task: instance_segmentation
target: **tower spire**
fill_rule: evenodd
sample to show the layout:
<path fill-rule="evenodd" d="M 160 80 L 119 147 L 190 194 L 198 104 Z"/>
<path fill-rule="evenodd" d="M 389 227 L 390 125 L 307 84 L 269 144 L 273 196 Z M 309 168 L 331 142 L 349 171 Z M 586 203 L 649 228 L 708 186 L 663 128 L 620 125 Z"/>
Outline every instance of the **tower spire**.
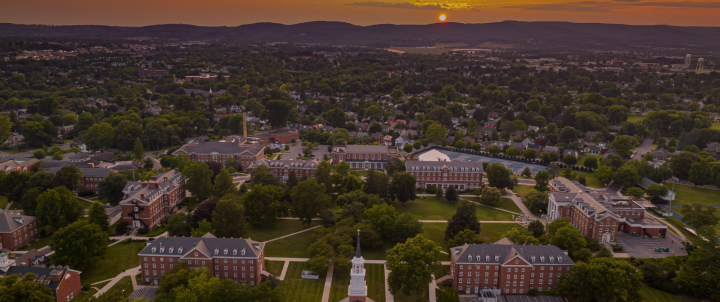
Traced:
<path fill-rule="evenodd" d="M 358 229 L 357 232 L 358 232 L 356 248 L 356 253 L 355 257 L 358 258 L 362 257 L 361 256 L 360 243 L 360 229 Z"/>

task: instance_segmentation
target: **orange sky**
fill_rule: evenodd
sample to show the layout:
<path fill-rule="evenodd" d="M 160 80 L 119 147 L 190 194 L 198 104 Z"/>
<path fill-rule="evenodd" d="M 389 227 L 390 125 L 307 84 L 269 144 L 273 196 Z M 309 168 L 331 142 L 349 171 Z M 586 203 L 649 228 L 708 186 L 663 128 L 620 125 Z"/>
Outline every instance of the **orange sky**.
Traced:
<path fill-rule="evenodd" d="M 448 21 L 467 23 L 483 23 L 510 20 L 533 21 L 561 21 L 636 24 L 664 24 L 690 26 L 720 26 L 720 0 L 426 0 L 211 0 L 20 0 L 3 4 L 0 13 L 0 22 L 27 24 L 53 24 L 58 25 L 81 24 L 94 24 L 130 26 L 177 23 L 211 26 L 232 26 L 260 22 L 272 22 L 290 24 L 316 20 L 341 21 L 362 25 L 386 23 L 399 24 L 427 24 L 436 22 L 440 13 L 448 14 Z"/>

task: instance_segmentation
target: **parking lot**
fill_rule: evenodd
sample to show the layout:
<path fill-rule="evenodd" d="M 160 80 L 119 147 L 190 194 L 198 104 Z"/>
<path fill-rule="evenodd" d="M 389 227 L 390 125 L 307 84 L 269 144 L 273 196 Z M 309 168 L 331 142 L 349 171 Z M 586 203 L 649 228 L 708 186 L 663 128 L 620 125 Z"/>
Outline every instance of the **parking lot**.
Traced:
<path fill-rule="evenodd" d="M 299 144 L 294 146 L 290 146 L 290 150 L 285 153 L 282 157 L 282 159 L 296 159 L 298 155 L 302 154 L 302 151 L 303 147 Z M 321 160 L 323 159 L 323 155 L 327 153 L 330 157 L 330 152 L 327 151 L 327 145 L 319 145 L 313 152 L 314 158 Z"/>
<path fill-rule="evenodd" d="M 623 233 L 618 233 L 617 244 L 623 247 L 623 252 L 628 254 L 629 257 L 644 258 L 663 258 L 669 255 L 687 255 L 687 252 L 683 248 L 682 242 L 678 236 L 668 230 L 666 238 L 644 238 L 640 236 L 633 236 Z M 669 248 L 669 252 L 656 252 L 655 247 L 661 248 L 665 247 Z"/>

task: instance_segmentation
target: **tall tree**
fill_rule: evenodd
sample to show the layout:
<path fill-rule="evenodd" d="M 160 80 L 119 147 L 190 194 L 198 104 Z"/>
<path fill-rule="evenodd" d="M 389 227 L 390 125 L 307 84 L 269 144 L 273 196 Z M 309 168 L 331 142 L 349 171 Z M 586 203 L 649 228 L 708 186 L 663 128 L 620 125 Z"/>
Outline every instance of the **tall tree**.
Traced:
<path fill-rule="evenodd" d="M 642 278 L 642 274 L 634 267 L 624 260 L 603 257 L 591 260 L 589 263 L 582 262 L 574 264 L 568 277 L 562 278 L 558 284 L 557 288 L 561 295 L 565 297 L 570 297 L 577 301 L 611 301 L 638 302 L 643 300 L 640 291 L 643 287 Z M 587 285 L 592 283 L 592 287 Z"/>
<path fill-rule="evenodd" d="M 476 205 L 472 203 L 464 201 L 461 201 L 458 205 L 456 212 L 451 218 L 448 222 L 447 227 L 445 231 L 445 241 L 455 237 L 456 234 L 466 229 L 476 232 L 480 232 L 480 223 L 476 215 Z"/>
<path fill-rule="evenodd" d="M 274 185 L 276 186 L 280 184 L 273 174 L 269 171 L 267 166 L 263 165 L 260 165 L 252 171 L 252 184 L 254 185 L 258 184 L 267 185 Z"/>
<path fill-rule="evenodd" d="M 428 284 L 432 279 L 432 275 L 435 270 L 440 264 L 438 260 L 441 254 L 441 248 L 432 241 L 420 234 L 415 237 L 397 245 L 386 252 L 386 268 L 391 271 L 388 277 L 387 283 L 392 294 L 396 295 L 400 292 L 406 295 L 426 289 Z"/>
<path fill-rule="evenodd" d="M 412 238 L 417 235 L 423 233 L 423 229 L 422 224 L 415 218 L 407 213 L 399 215 L 394 224 L 391 231 L 391 239 L 395 242 L 403 242 L 409 238 Z"/>
<path fill-rule="evenodd" d="M 88 213 L 88 221 L 93 224 L 97 225 L 103 231 L 107 232 L 109 227 L 109 215 L 107 214 L 105 206 L 101 203 L 95 200 L 90 207 Z"/>
<path fill-rule="evenodd" d="M 457 191 L 453 185 L 450 185 L 445 191 L 445 198 L 446 200 L 451 202 L 455 202 L 459 200 L 459 195 Z"/>
<path fill-rule="evenodd" d="M 481 197 L 479 198 L 481 203 L 490 206 L 496 206 L 500 204 L 501 200 L 502 192 L 498 189 L 494 187 L 487 187 L 483 188 Z"/>
<path fill-rule="evenodd" d="M 83 141 L 87 146 L 90 150 L 94 150 L 108 148 L 113 144 L 115 137 L 114 133 L 115 129 L 110 124 L 106 123 L 99 123 L 91 126 L 83 137 Z"/>
<path fill-rule="evenodd" d="M 213 189 L 214 196 L 221 197 L 219 196 L 224 196 L 227 194 L 235 193 L 237 190 L 237 188 L 233 182 L 233 180 L 229 173 L 227 169 L 222 169 L 220 173 L 215 178 Z"/>
<path fill-rule="evenodd" d="M 55 300 L 52 295 L 52 291 L 49 286 L 48 286 L 42 282 L 37 282 L 37 275 L 33 273 L 25 273 L 22 277 L 18 274 L 5 277 L 0 280 L 0 301 L 11 301 L 54 302 Z"/>
<path fill-rule="evenodd" d="M 292 205 L 292 209 L 295 216 L 300 218 L 303 223 L 310 225 L 313 219 L 323 210 L 330 207 L 331 199 L 326 193 L 325 188 L 322 184 L 319 184 L 317 180 L 312 178 L 300 182 L 300 183 L 291 190 Z"/>
<path fill-rule="evenodd" d="M 77 221 L 70 225 L 61 229 L 54 234 L 49 246 L 55 251 L 53 258 L 53 262 L 60 265 L 68 265 L 74 269 L 83 270 L 94 267 L 100 260 L 104 258 L 108 243 L 107 233 L 101 230 L 97 225 L 89 223 L 85 221 Z"/>
<path fill-rule="evenodd" d="M 141 138 L 136 138 L 134 145 L 133 152 L 133 154 L 136 160 L 142 160 L 144 153 L 143 145 L 141 140 L 139 139 Z"/>
<path fill-rule="evenodd" d="M 363 188 L 363 191 L 368 194 L 375 194 L 379 196 L 385 200 L 388 196 L 388 189 L 389 177 L 384 173 L 372 170 L 368 171 L 368 175 Z"/>
<path fill-rule="evenodd" d="M 187 177 L 186 183 L 186 187 L 192 194 L 196 198 L 201 201 L 206 199 L 213 194 L 212 193 L 213 188 L 211 178 L 213 174 L 212 170 L 210 170 L 206 164 L 202 162 L 193 161 L 186 164 L 182 171 L 183 176 Z"/>
<path fill-rule="evenodd" d="M 318 165 L 314 172 L 315 178 L 319 184 L 323 184 L 326 188 L 326 192 L 332 192 L 332 179 L 331 174 L 333 169 L 330 163 L 326 161 L 321 161 Z"/>
<path fill-rule="evenodd" d="M 492 163 L 485 169 L 488 181 L 490 186 L 495 187 L 501 190 L 507 188 L 512 190 L 517 183 L 517 180 L 511 177 L 511 173 L 503 164 L 499 163 Z"/>
<path fill-rule="evenodd" d="M 545 171 L 540 171 L 536 174 L 535 178 L 536 184 L 534 187 L 536 191 L 540 192 L 544 192 L 549 190 L 548 183 L 549 185 L 550 175 Z"/>
<path fill-rule="evenodd" d="M 379 234 L 388 239 L 391 235 L 392 228 L 396 221 L 399 214 L 392 205 L 384 204 L 377 204 L 365 210 L 363 214 L 364 218 L 369 220 L 372 225 Z"/>
<path fill-rule="evenodd" d="M 286 211 L 288 207 L 287 202 L 284 202 L 283 199 L 285 192 L 284 188 L 277 186 L 256 184 L 252 186 L 252 189 L 243 195 L 243 204 L 245 208 L 246 215 L 250 217 L 250 222 L 254 224 L 263 224 L 267 225 L 273 223 L 278 216 Z"/>
<path fill-rule="evenodd" d="M 124 195 L 123 190 L 126 185 L 128 181 L 126 177 L 122 174 L 118 173 L 111 173 L 98 183 L 99 189 L 99 195 L 100 199 L 104 199 L 111 203 L 115 204 L 121 201 Z"/>
<path fill-rule="evenodd" d="M 192 215 L 183 212 L 179 212 L 170 216 L 168 220 L 167 229 L 170 236 L 181 237 L 190 237 L 193 225 L 193 219 Z"/>
<path fill-rule="evenodd" d="M 716 214 L 716 208 L 711 205 L 694 204 L 692 205 L 685 204 L 681 206 L 680 212 L 685 223 L 693 227 L 694 228 L 698 229 L 704 226 L 716 226 L 720 222 L 720 218 Z"/>
<path fill-rule="evenodd" d="M 57 188 L 47 190 L 38 197 L 36 212 L 39 221 L 42 225 L 51 226 L 56 230 L 64 227 L 76 221 L 80 218 L 84 211 L 83 207 L 73 193 L 64 187 L 57 187 Z"/>
<path fill-rule="evenodd" d="M 59 171 L 55 173 L 55 176 L 53 180 L 53 186 L 57 187 L 61 186 L 65 187 L 71 191 L 78 191 L 82 185 L 83 173 L 77 166 L 67 165 L 62 167 Z"/>
<path fill-rule="evenodd" d="M 406 172 L 397 172 L 391 175 L 392 180 L 390 184 L 388 189 L 390 198 L 395 198 L 403 204 L 409 200 L 415 200 L 416 196 L 415 194 L 416 178 L 412 175 Z"/>

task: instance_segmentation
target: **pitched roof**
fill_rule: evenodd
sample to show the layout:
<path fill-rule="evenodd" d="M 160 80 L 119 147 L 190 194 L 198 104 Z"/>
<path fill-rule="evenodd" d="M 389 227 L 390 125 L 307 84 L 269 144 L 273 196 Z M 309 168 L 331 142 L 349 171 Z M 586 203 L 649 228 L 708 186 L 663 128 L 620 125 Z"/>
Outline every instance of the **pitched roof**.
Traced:
<path fill-rule="evenodd" d="M 208 233 L 202 237 L 172 237 L 166 236 L 160 237 L 149 243 L 138 255 L 163 255 L 186 256 L 191 250 L 195 249 L 211 257 L 216 255 L 225 257 L 253 259 L 258 258 L 264 248 L 265 244 L 260 242 L 242 238 L 216 238 Z M 245 255 L 241 255 L 243 250 L 246 250 Z M 227 256 L 224 252 L 226 248 L 228 251 Z M 217 249 L 218 253 L 214 254 Z"/>
<path fill-rule="evenodd" d="M 31 216 L 23 215 L 21 211 L 0 211 L 0 232 L 5 233 L 13 232 L 23 226 L 30 222 L 37 220 L 36 216 Z"/>
<path fill-rule="evenodd" d="M 490 244 L 470 244 L 457 247 L 450 248 L 451 256 L 455 258 L 455 263 L 464 264 L 502 264 L 517 256 L 524 260 L 531 265 L 538 264 L 562 264 L 571 265 L 575 263 L 566 255 L 564 251 L 553 245 L 512 245 Z M 552 256 L 552 263 L 550 260 Z"/>
<path fill-rule="evenodd" d="M 49 267 L 41 267 L 19 266 L 10 266 L 4 276 L 19 275 L 23 276 L 28 273 L 32 273 L 37 275 L 37 281 L 49 281 L 51 282 L 45 284 L 54 291 L 58 288 L 60 282 L 54 282 L 50 280 L 52 275 L 58 274 L 61 276 L 60 280 L 62 280 L 68 271 L 73 271 L 79 274 L 80 272 L 60 267 L 53 268 Z"/>

